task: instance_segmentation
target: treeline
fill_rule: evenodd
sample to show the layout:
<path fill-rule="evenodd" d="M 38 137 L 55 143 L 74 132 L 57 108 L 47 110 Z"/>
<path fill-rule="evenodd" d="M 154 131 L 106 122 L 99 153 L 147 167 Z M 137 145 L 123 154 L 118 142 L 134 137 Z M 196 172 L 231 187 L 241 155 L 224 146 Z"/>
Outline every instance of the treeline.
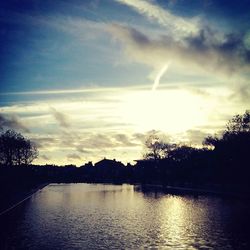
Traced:
<path fill-rule="evenodd" d="M 27 164 L 19 164 L 18 157 L 13 157 L 13 165 L 19 165 L 13 168 L 4 157 L 5 153 L 0 153 L 2 166 L 0 168 L 0 180 L 1 190 L 7 186 L 11 189 L 11 187 L 16 186 L 28 188 L 33 185 L 48 182 L 99 182 L 126 183 L 158 184 L 163 185 L 185 187 L 219 189 L 246 192 L 250 191 L 250 166 L 249 162 L 250 144 L 250 114 L 248 110 L 242 115 L 236 115 L 228 122 L 221 136 L 210 136 L 204 139 L 202 148 L 197 148 L 185 145 L 169 143 L 163 142 L 160 138 L 155 135 L 151 135 L 145 142 L 145 153 L 143 159 L 137 161 L 135 165 L 123 165 L 120 161 L 104 159 L 93 165 L 91 162 L 79 167 L 72 165 L 61 167 L 53 165 L 38 166 Z M 28 161 L 32 160 L 37 155 L 37 151 L 33 145 L 30 150 L 31 157 Z M 0 135 L 0 143 L 3 142 Z"/>
<path fill-rule="evenodd" d="M 203 140 L 203 148 L 196 148 L 184 145 L 169 144 L 163 142 L 154 135 L 146 141 L 147 150 L 144 161 L 138 162 L 137 166 L 144 171 L 139 171 L 141 180 L 148 183 L 152 180 L 164 184 L 184 186 L 200 186 L 217 187 L 234 190 L 240 189 L 246 191 L 250 190 L 250 162 L 249 158 L 250 150 L 250 114 L 248 110 L 242 115 L 236 115 L 228 122 L 225 129 L 220 137 L 216 136 L 209 136 Z"/>

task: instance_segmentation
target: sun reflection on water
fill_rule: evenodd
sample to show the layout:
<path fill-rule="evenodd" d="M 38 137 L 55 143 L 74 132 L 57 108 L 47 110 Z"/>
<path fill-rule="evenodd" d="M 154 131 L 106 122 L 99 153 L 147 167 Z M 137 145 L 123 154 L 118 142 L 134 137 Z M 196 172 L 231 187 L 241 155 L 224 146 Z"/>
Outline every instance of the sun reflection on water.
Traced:
<path fill-rule="evenodd" d="M 171 197 L 170 199 L 164 200 L 162 215 L 161 233 L 160 238 L 166 239 L 165 240 L 165 244 L 167 245 L 171 245 L 172 247 L 180 245 L 180 241 L 182 241 L 185 233 L 185 228 L 187 225 L 185 214 L 185 209 L 186 209 L 184 205 L 185 204 L 183 200 L 177 197 Z M 171 242 L 169 242 L 169 239 L 171 239 Z"/>

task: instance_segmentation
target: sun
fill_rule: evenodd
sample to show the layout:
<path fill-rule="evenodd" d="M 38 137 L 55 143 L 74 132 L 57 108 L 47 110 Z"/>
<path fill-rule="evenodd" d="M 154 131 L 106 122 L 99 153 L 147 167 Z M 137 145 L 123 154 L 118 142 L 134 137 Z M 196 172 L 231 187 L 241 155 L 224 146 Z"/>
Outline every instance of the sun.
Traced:
<path fill-rule="evenodd" d="M 155 91 L 141 91 L 131 92 L 123 95 L 119 112 L 121 115 L 124 122 L 131 124 L 139 131 L 145 131 L 155 129 L 165 131 L 171 133 L 176 133 L 185 131 L 201 124 L 205 122 L 205 117 L 204 108 L 206 104 L 202 98 L 194 95 L 187 91 L 181 90 L 159 90 Z"/>

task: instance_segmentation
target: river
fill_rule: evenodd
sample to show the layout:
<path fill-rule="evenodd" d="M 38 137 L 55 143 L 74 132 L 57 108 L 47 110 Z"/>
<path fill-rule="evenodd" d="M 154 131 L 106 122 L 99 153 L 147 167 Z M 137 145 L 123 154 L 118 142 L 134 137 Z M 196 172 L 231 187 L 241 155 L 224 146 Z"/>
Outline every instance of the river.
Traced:
<path fill-rule="evenodd" d="M 242 199 L 230 199 L 208 196 L 177 196 L 156 192 L 142 192 L 132 185 L 75 184 L 50 184 L 22 204 L 6 214 L 0 217 L 0 229 L 1 249 L 40 249 L 44 250 L 85 249 L 194 249 L 250 249 L 249 229 L 250 221 L 250 204 Z"/>

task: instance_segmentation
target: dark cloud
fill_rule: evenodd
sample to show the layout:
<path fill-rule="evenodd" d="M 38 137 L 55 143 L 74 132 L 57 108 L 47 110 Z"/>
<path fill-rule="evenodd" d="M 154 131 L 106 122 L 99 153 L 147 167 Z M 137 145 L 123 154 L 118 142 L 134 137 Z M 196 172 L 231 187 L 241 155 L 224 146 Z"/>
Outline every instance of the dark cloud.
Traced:
<path fill-rule="evenodd" d="M 244 34 L 233 33 L 227 34 L 220 33 L 205 26 L 195 35 L 192 34 L 181 38 L 177 36 L 177 37 L 165 35 L 159 36 L 158 39 L 152 39 L 139 31 L 133 28 L 115 24 L 111 26 L 110 31 L 116 39 L 120 40 L 124 45 L 126 49 L 126 53 L 135 60 L 141 63 L 150 65 L 154 67 L 158 64 L 162 65 L 164 63 L 169 60 L 182 66 L 195 67 L 195 69 L 199 68 L 212 74 L 217 74 L 225 76 L 231 75 L 232 73 L 241 72 L 250 68 L 249 54 L 250 52 L 244 42 Z"/>
<path fill-rule="evenodd" d="M 19 130 L 23 132 L 29 133 L 30 131 L 20 120 L 17 116 L 9 116 L 0 114 L 0 129 L 10 129 Z"/>
<path fill-rule="evenodd" d="M 55 108 L 51 107 L 50 109 L 52 113 L 52 114 L 61 127 L 68 128 L 70 127 L 70 124 L 66 115 L 56 110 Z"/>
<path fill-rule="evenodd" d="M 132 135 L 134 136 L 133 137 L 138 141 L 142 143 L 144 143 L 146 139 L 146 135 L 143 133 L 136 133 Z"/>
<path fill-rule="evenodd" d="M 50 137 L 42 137 L 40 138 L 32 138 L 31 140 L 35 142 L 36 146 L 39 148 L 47 148 L 57 143 L 57 142 L 56 138 Z"/>
<path fill-rule="evenodd" d="M 85 145 L 80 145 L 80 144 L 76 146 L 76 149 L 79 153 L 88 154 L 92 151 L 89 150 L 86 150 L 85 147 Z"/>
<path fill-rule="evenodd" d="M 118 142 L 123 146 L 127 146 L 128 147 L 132 146 L 136 146 L 139 144 L 135 142 L 134 143 L 133 139 L 128 136 L 129 135 L 123 134 L 115 134 L 114 137 L 117 141 Z"/>
<path fill-rule="evenodd" d="M 147 45 L 150 41 L 148 37 L 142 33 L 137 31 L 137 30 L 131 27 L 131 28 L 127 30 L 129 36 L 131 36 L 133 40 L 134 40 L 142 46 L 145 45 Z"/>
<path fill-rule="evenodd" d="M 232 70 L 235 71 L 240 69 L 240 67 L 244 67 L 247 64 L 249 68 L 250 58 L 250 52 L 245 43 L 244 38 L 245 34 L 241 33 L 232 33 L 226 34 L 218 38 L 219 33 L 212 31 L 209 27 L 205 27 L 200 31 L 198 35 L 191 37 L 186 38 L 187 44 L 190 49 L 195 52 L 205 53 L 209 52 L 218 55 L 218 64 L 221 62 L 226 64 L 224 65 L 228 67 L 228 72 Z"/>
<path fill-rule="evenodd" d="M 104 134 L 95 134 L 93 135 L 92 135 L 85 140 L 85 147 L 90 148 L 98 148 L 96 149 L 105 148 L 112 148 L 117 146 L 117 142 L 112 140 L 113 139 L 109 136 Z"/>

